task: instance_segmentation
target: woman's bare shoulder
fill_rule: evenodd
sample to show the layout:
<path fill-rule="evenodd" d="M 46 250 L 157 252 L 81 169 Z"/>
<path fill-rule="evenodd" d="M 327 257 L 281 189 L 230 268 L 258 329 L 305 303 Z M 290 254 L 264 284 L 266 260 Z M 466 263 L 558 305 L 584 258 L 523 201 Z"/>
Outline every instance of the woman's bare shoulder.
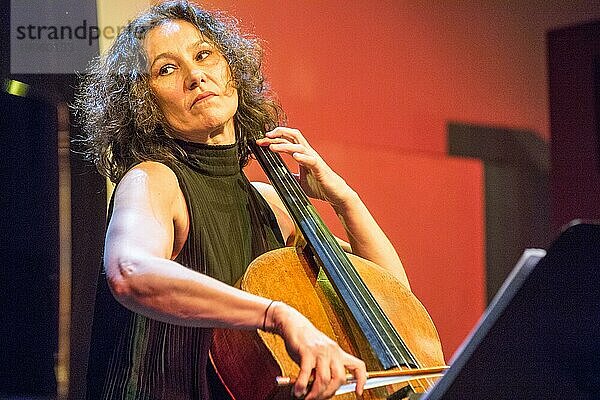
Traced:
<path fill-rule="evenodd" d="M 159 162 L 145 161 L 134 166 L 126 173 L 118 184 L 115 190 L 115 209 L 121 206 L 130 207 L 134 207 L 138 209 L 146 209 L 150 212 L 159 212 L 176 220 L 182 217 L 186 212 L 185 201 L 182 194 L 177 177 L 171 168 Z"/>

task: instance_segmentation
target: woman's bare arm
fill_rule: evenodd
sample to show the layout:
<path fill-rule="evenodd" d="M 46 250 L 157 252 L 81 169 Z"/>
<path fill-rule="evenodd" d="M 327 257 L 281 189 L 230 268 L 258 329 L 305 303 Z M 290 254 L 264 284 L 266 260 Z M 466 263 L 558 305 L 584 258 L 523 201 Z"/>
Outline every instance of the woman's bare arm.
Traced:
<path fill-rule="evenodd" d="M 128 308 L 157 320 L 182 325 L 205 327 L 233 327 L 247 329 L 260 327 L 269 301 L 236 289 L 215 279 L 187 268 L 173 261 L 173 244 L 182 240 L 174 234 L 187 232 L 187 209 L 175 175 L 170 169 L 160 163 L 143 163 L 128 172 L 116 188 L 114 209 L 107 231 L 104 256 L 106 273 L 111 288 L 118 301 Z"/>

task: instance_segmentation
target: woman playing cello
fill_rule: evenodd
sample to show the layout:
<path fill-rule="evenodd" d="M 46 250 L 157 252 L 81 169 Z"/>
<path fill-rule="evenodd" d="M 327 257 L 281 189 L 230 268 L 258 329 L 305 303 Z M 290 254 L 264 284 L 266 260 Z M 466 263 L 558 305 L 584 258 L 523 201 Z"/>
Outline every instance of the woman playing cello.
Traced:
<path fill-rule="evenodd" d="M 271 331 L 282 337 L 290 355 L 301 368 L 292 392 L 298 397 L 319 399 L 330 398 L 351 373 L 357 381 L 356 392 L 360 396 L 366 377 L 365 364 L 314 327 L 306 317 L 287 304 L 241 291 L 232 286 L 243 274 L 248 264 L 258 255 L 292 242 L 298 232 L 271 185 L 249 183 L 241 170 L 249 158 L 248 142 L 259 137 L 257 144 L 278 153 L 291 155 L 300 165 L 300 183 L 309 196 L 328 201 L 344 225 L 350 243 L 342 243 L 346 250 L 383 266 L 409 289 L 404 269 L 394 249 L 356 193 L 312 149 L 300 131 L 282 126 L 282 111 L 270 96 L 260 71 L 261 51 L 256 41 L 241 35 L 232 21 L 220 19 L 190 3 L 179 1 L 155 5 L 129 23 L 116 39 L 110 50 L 93 64 L 83 80 L 75 106 L 89 156 L 100 172 L 117 184 L 111 203 L 104 253 L 104 270 L 99 280 L 88 376 L 88 399 L 215 399 L 208 359 L 212 328 Z"/>

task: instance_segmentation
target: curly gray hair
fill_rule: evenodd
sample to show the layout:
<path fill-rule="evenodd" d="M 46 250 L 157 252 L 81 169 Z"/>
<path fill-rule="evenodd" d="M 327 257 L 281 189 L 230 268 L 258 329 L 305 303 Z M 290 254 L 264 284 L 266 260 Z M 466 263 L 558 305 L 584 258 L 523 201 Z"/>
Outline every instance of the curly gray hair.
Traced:
<path fill-rule="evenodd" d="M 233 83 L 238 92 L 238 107 L 234 120 L 240 167 L 246 165 L 249 156 L 248 141 L 260 136 L 284 122 L 285 115 L 266 84 L 261 70 L 262 50 L 257 40 L 241 34 L 235 20 L 203 10 L 188 1 L 170 1 L 153 6 L 130 22 L 117 37 L 107 53 L 93 60 L 80 83 L 73 107 L 75 115 L 82 132 L 81 142 L 83 154 L 96 165 L 99 172 L 114 182 L 118 181 L 131 166 L 142 161 L 168 162 L 184 156 L 183 149 L 167 135 L 168 125 L 150 89 L 147 56 L 143 46 L 143 39 L 152 28 L 171 20 L 185 20 L 196 26 L 203 35 L 216 46 L 228 62 L 231 71 Z"/>

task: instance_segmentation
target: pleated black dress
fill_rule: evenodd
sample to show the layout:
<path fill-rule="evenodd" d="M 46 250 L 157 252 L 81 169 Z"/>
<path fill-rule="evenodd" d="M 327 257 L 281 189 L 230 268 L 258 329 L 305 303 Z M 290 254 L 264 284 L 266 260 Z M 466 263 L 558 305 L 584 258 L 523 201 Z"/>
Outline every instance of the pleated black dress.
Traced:
<path fill-rule="evenodd" d="M 136 314 L 121 306 L 111 295 L 104 275 L 101 271 L 97 292 L 88 369 L 87 396 L 89 400 L 103 399 L 174 400 L 209 399 L 211 391 L 207 376 L 208 351 L 211 343 L 211 329 L 184 327 L 161 322 Z M 283 245 L 283 240 L 274 216 L 268 205 L 239 169 L 236 145 L 211 146 L 202 144 L 180 143 L 187 153 L 185 160 L 169 165 L 176 175 L 188 206 L 190 221 L 189 236 L 176 261 L 189 268 L 233 285 L 243 274 L 248 264 L 258 255 Z"/>

